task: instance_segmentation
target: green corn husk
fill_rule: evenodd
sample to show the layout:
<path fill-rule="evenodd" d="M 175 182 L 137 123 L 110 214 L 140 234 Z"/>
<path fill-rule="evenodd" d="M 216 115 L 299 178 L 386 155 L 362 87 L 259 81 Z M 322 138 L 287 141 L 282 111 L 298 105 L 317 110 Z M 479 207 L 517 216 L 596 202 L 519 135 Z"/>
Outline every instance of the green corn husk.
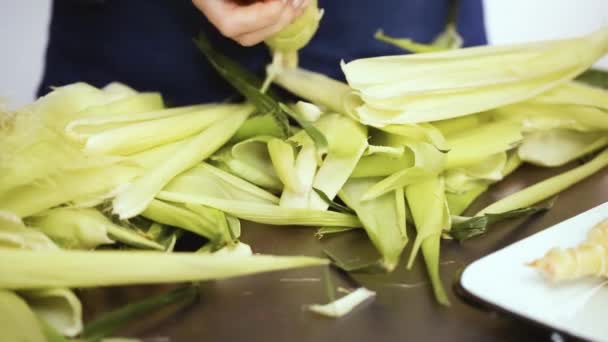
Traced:
<path fill-rule="evenodd" d="M 285 141 L 280 139 L 271 139 L 267 142 L 268 154 L 269 156 L 277 176 L 283 185 L 283 193 L 289 191 L 293 191 L 297 192 L 303 190 L 303 184 L 301 184 L 300 179 L 296 173 L 296 160 L 294 148 L 292 145 Z M 316 158 L 315 160 L 314 168 L 316 169 Z"/>
<path fill-rule="evenodd" d="M 190 168 L 210 156 L 229 140 L 236 131 L 252 112 L 253 107 L 247 106 L 218 121 L 202 132 L 188 140 L 171 158 L 137 179 L 116 196 L 112 202 L 113 210 L 122 220 L 133 217 L 144 211 L 157 193 L 178 174 Z"/>
<path fill-rule="evenodd" d="M 319 10 L 317 0 L 311 0 L 304 13 L 279 32 L 266 39 L 265 42 L 273 52 L 287 53 L 291 52 L 295 52 L 307 45 L 317 31 L 322 14 L 322 11 Z"/>
<path fill-rule="evenodd" d="M 437 52 L 441 51 L 461 48 L 463 44 L 463 39 L 457 32 L 454 24 L 448 24 L 445 30 L 442 32 L 429 44 L 418 43 L 411 39 L 405 38 L 396 38 L 388 36 L 381 30 L 377 31 L 374 36 L 375 39 L 393 45 L 410 52 L 415 53 L 422 53 Z"/>
<path fill-rule="evenodd" d="M 433 122 L 433 126 L 440 131 L 442 135 L 449 139 L 450 137 L 455 136 L 463 135 L 467 133 L 484 124 L 486 124 L 493 118 L 489 115 L 484 115 L 487 113 L 482 113 L 478 114 L 475 114 L 449 119 Z"/>
<path fill-rule="evenodd" d="M 141 214 L 144 217 L 159 223 L 181 228 L 214 241 L 219 240 L 220 236 L 218 229 L 220 228 L 218 223 L 219 215 L 214 209 L 209 209 L 214 212 L 203 213 L 203 212 L 196 212 L 186 207 L 154 199 Z"/>
<path fill-rule="evenodd" d="M 65 131 L 66 135 L 72 139 L 79 141 L 84 141 L 92 135 L 103 131 L 118 128 L 130 124 L 151 120 L 161 119 L 179 115 L 202 109 L 210 105 L 195 105 L 189 106 L 166 109 L 139 111 L 141 110 L 129 111 L 125 108 L 125 111 L 109 112 L 101 112 L 100 115 L 89 116 L 71 121 L 66 126 Z"/>
<path fill-rule="evenodd" d="M 216 105 L 212 104 L 195 110 L 181 114 L 158 119 L 134 123 L 92 135 L 86 141 L 85 150 L 94 153 L 98 153 L 118 155 L 127 155 L 183 139 L 196 134 L 206 129 L 219 120 L 225 120 L 232 113 L 244 109 L 244 105 Z"/>
<path fill-rule="evenodd" d="M 157 222 L 153 222 L 150 226 L 146 231 L 146 236 L 160 244 L 164 247 L 164 252 L 173 252 L 175 245 L 177 241 L 182 235 L 183 231 L 179 229 L 175 229 L 166 225 L 161 224 Z"/>
<path fill-rule="evenodd" d="M 276 75 L 276 69 L 280 69 L 284 67 L 293 68 L 297 67 L 298 63 L 298 51 L 308 44 L 315 34 L 318 29 L 320 21 L 323 15 L 323 11 L 319 10 L 317 0 L 311 0 L 303 14 L 279 32 L 266 39 L 265 42 L 271 51 L 273 58 L 272 64 L 268 67 L 267 78 L 261 89 L 265 92 Z"/>
<path fill-rule="evenodd" d="M 80 333 L 83 327 L 82 306 L 79 300 L 73 292 L 65 288 L 48 289 L 24 291 L 18 292 L 25 300 L 34 313 L 41 319 L 51 326 L 59 333 L 64 336 L 74 337 Z"/>
<path fill-rule="evenodd" d="M 465 132 L 448 138 L 448 143 L 451 148 L 447 155 L 445 169 L 461 168 L 479 163 L 493 155 L 510 150 L 522 141 L 521 126 L 515 123 L 510 123 L 498 121 L 479 126 L 474 130 L 470 132 Z"/>
<path fill-rule="evenodd" d="M 161 191 L 156 197 L 163 200 L 181 203 L 198 204 L 214 208 L 230 214 L 238 218 L 260 223 L 274 225 L 332 226 L 357 227 L 362 226 L 356 216 L 329 211 L 323 211 L 311 209 L 293 208 L 287 208 L 276 205 L 257 203 L 252 203 L 247 201 L 231 200 L 209 197 L 202 195 L 196 195 L 165 191 Z"/>
<path fill-rule="evenodd" d="M 605 149 L 596 156 L 590 161 L 573 169 L 535 184 L 510 195 L 490 205 L 478 212 L 475 216 L 480 216 L 486 214 L 498 214 L 522 208 L 526 208 L 551 197 L 595 173 L 608 165 L 608 149 Z"/>
<path fill-rule="evenodd" d="M 198 296 L 198 287 L 192 286 L 187 286 L 147 298 L 138 302 L 132 303 L 111 312 L 104 314 L 93 321 L 88 323 L 82 333 L 82 337 L 87 340 L 96 341 L 105 338 L 135 320 L 153 313 L 158 310 L 170 305 L 180 304 L 182 306 L 193 302 Z"/>
<path fill-rule="evenodd" d="M 335 197 L 351 175 L 363 154 L 367 148 L 367 128 L 348 118 L 337 114 L 325 114 L 317 123 L 322 133 L 327 137 L 328 143 L 328 152 L 316 173 L 312 186 L 316 189 L 322 192 L 331 200 Z M 320 210 L 327 210 L 330 205 L 315 193 L 311 194 L 309 208 Z M 348 139 L 344 139 L 347 135 Z"/>
<path fill-rule="evenodd" d="M 439 272 L 439 265 L 440 243 L 441 237 L 444 230 L 449 230 L 451 223 L 449 209 L 445 197 L 443 179 L 436 177 L 425 181 L 411 185 L 406 188 L 406 195 L 411 213 L 416 227 L 417 234 L 408 263 L 410 269 L 420 247 L 421 248 L 436 299 L 441 305 L 449 305 L 449 301 L 442 284 Z"/>
<path fill-rule="evenodd" d="M 344 316 L 351 312 L 354 308 L 368 299 L 374 297 L 376 293 L 363 287 L 357 289 L 338 299 L 326 304 L 321 305 L 319 304 L 310 305 L 307 309 L 320 315 L 332 318 L 339 318 Z"/>
<path fill-rule="evenodd" d="M 523 161 L 537 165 L 551 167 L 557 167 L 568 163 L 600 149 L 608 145 L 608 132 L 580 132 L 571 130 L 557 129 L 535 132 L 525 135 L 524 140 L 517 150 L 519 156 Z"/>
<path fill-rule="evenodd" d="M 384 194 L 378 197 L 368 201 L 361 201 L 362 195 L 369 191 L 372 186 L 378 182 L 379 178 L 358 178 L 348 180 L 340 192 L 340 197 L 349 207 L 354 209 L 369 237 L 376 248 L 382 256 L 382 267 L 389 272 L 395 269 L 399 261 L 402 252 L 408 241 L 406 230 L 406 215 L 403 189 L 398 189 Z"/>
<path fill-rule="evenodd" d="M 404 146 L 397 147 L 387 146 L 368 146 L 368 150 L 371 148 L 376 151 L 368 153 L 368 155 L 361 158 L 357 164 L 350 178 L 381 177 L 385 177 L 408 168 L 414 166 L 414 153 L 409 149 L 404 148 Z M 377 148 L 386 149 L 390 149 L 386 152 L 377 150 Z M 381 169 L 378 165 L 382 165 Z"/>
<path fill-rule="evenodd" d="M 262 188 L 274 191 L 281 191 L 282 185 L 273 167 L 267 146 L 268 141 L 274 138 L 269 136 L 258 136 L 240 142 L 232 146 L 225 147 L 210 158 L 212 163 L 224 170 Z"/>
<path fill-rule="evenodd" d="M 458 184 L 450 183 L 450 179 L 446 179 L 446 198 L 451 215 L 461 215 L 473 202 L 477 198 L 488 189 L 489 185 L 495 181 L 487 179 L 487 175 L 479 174 L 476 171 L 473 175 L 469 175 L 464 179 L 465 183 Z M 511 151 L 508 155 L 506 162 L 503 166 L 501 173 L 500 179 L 502 179 L 516 170 L 523 162 L 516 151 Z M 482 178 L 475 178 L 475 175 L 482 176 Z M 462 191 L 461 186 L 465 187 L 466 191 Z M 489 170 L 491 175 L 493 173 L 491 168 Z M 485 165 L 479 171 L 480 171 L 485 169 Z M 498 160 L 496 161 L 500 163 L 502 161 Z"/>
<path fill-rule="evenodd" d="M 2 332 L 2 339 L 6 341 L 48 342 L 37 317 L 28 306 L 25 301 L 13 292 L 0 289 L 0 328 Z"/>
<path fill-rule="evenodd" d="M 202 163 L 175 177 L 163 190 L 195 195 L 199 194 L 211 197 L 236 200 L 247 201 L 257 203 L 278 204 L 279 200 L 276 196 L 242 179 L 206 163 Z"/>
<path fill-rule="evenodd" d="M 524 102 L 507 106 L 491 111 L 490 115 L 500 120 L 508 120 L 521 123 L 525 132 L 533 132 L 554 129 L 568 129 L 585 132 L 594 131 L 608 131 L 608 91 L 592 87 L 576 82 L 570 82 Z"/>
<path fill-rule="evenodd" d="M 379 127 L 387 125 L 436 121 L 480 112 L 529 99 L 567 82 L 583 72 L 608 51 L 608 26 L 588 35 L 578 38 L 504 46 L 485 46 L 422 54 L 378 57 L 355 60 L 342 65 L 348 83 L 360 97 L 363 103 L 355 108 L 351 114 L 359 118 L 362 123 Z"/>
<path fill-rule="evenodd" d="M 285 257 L 261 255 L 245 256 L 206 255 L 195 253 L 184 253 L 105 251 L 59 251 L 55 252 L 43 251 L 0 250 L 0 274 L 10 274 L 11 277 L 0 277 L 0 289 L 26 290 L 53 287 L 89 287 L 140 284 L 167 283 L 221 279 L 258 273 L 304 267 L 326 265 L 328 260 L 309 257 Z"/>
<path fill-rule="evenodd" d="M 272 137 L 283 138 L 284 136 L 283 128 L 278 124 L 274 117 L 270 114 L 264 114 L 251 117 L 247 119 L 230 140 L 230 143 L 237 143 L 252 138 L 260 136 L 268 136 Z"/>
<path fill-rule="evenodd" d="M 26 227 L 25 225 L 19 217 L 13 213 L 0 210 L 0 248 L 13 248 L 20 249 L 43 250 L 55 250 L 59 249 L 55 243 L 47 236 L 38 230 Z"/>
<path fill-rule="evenodd" d="M 14 213 L 21 217 L 27 217 L 62 204 L 77 200 L 87 202 L 89 206 L 94 206 L 113 196 L 116 192 L 140 173 L 140 168 L 124 164 L 116 164 L 104 168 L 100 167 L 96 168 L 70 171 L 15 188 L 0 195 L 0 208 Z"/>
<path fill-rule="evenodd" d="M 420 181 L 438 174 L 442 171 L 445 159 L 445 155 L 434 146 L 428 143 L 415 141 L 405 137 L 392 134 L 383 134 L 384 143 L 390 146 L 398 144 L 405 147 L 412 152 L 414 163 L 409 167 L 396 172 L 385 178 L 370 188 L 363 196 L 363 200 L 369 200 L 388 192 Z"/>
<path fill-rule="evenodd" d="M 163 246 L 135 231 L 113 223 L 101 213 L 95 209 L 87 208 L 56 208 L 40 213 L 35 216 L 31 217 L 27 220 L 28 224 L 42 231 L 64 249 L 92 249 L 104 244 L 111 244 L 117 241 L 130 246 L 147 249 L 164 250 Z"/>
<path fill-rule="evenodd" d="M 443 173 L 447 192 L 456 193 L 460 193 L 469 191 L 477 187 L 478 184 L 491 184 L 502 180 L 503 176 L 503 172 L 507 163 L 508 158 L 506 152 L 501 152 L 487 158 L 479 163 L 462 168 L 448 170 Z"/>

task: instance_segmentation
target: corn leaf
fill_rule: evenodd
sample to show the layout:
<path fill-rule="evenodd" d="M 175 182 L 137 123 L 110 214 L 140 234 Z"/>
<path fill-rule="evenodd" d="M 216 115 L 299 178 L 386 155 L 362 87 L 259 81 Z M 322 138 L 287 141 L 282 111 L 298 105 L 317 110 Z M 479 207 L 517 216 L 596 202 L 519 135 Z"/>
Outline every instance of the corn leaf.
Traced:
<path fill-rule="evenodd" d="M 274 137 L 266 136 L 258 136 L 240 142 L 232 146 L 228 146 L 223 148 L 210 158 L 213 163 L 221 169 L 260 187 L 271 190 L 278 191 L 282 190 L 282 184 L 276 173 L 271 160 L 267 146 L 267 142 Z"/>
<path fill-rule="evenodd" d="M 170 305 L 178 304 L 181 306 L 186 305 L 196 300 L 198 293 L 198 288 L 194 286 L 188 286 L 175 289 L 171 291 L 153 296 L 137 302 L 130 303 L 118 309 L 104 314 L 87 324 L 82 332 L 81 337 L 87 340 L 96 341 L 112 335 L 120 329 L 126 326 L 134 321 Z"/>
<path fill-rule="evenodd" d="M 0 289 L 0 326 L 2 329 L 2 338 L 7 341 L 47 342 L 47 340 L 36 316 L 28 306 L 26 302 L 12 291 Z"/>
<path fill-rule="evenodd" d="M 313 0 L 308 3 L 305 11 L 291 23 L 280 31 L 268 37 L 265 41 L 273 53 L 277 52 L 282 53 L 296 52 L 308 44 L 316 32 L 323 14 L 323 10 L 319 10 L 317 0 Z"/>
<path fill-rule="evenodd" d="M 480 184 L 489 184 L 497 182 L 503 179 L 503 172 L 507 163 L 507 152 L 499 152 L 476 164 L 461 168 L 452 169 L 445 171 L 443 175 L 445 180 L 446 191 L 453 193 L 460 193 L 467 192 L 475 188 Z"/>
<path fill-rule="evenodd" d="M 504 46 L 485 46 L 421 54 L 367 58 L 356 60 L 342 66 L 349 85 L 356 90 L 364 104 L 355 108 L 352 114 L 360 119 L 362 123 L 379 127 L 391 124 L 416 123 L 441 120 L 480 112 L 531 98 L 575 78 L 606 53 L 608 49 L 608 28 L 603 28 L 593 33 L 577 38 Z"/>
<path fill-rule="evenodd" d="M 529 207 L 541 201 L 553 196 L 595 173 L 608 165 L 608 149 L 605 149 L 594 157 L 592 160 L 582 165 L 570 170 L 542 181 L 524 189 L 514 193 L 490 205 L 478 212 L 475 216 L 481 216 L 489 213 L 494 214 L 498 214 L 517 209 Z"/>
<path fill-rule="evenodd" d="M 64 288 L 56 288 L 52 289 L 48 289 L 24 291 L 18 292 L 36 315 L 51 326 L 62 335 L 72 337 L 77 336 L 81 331 L 83 326 L 82 319 L 82 306 L 79 300 L 71 290 Z"/>
<path fill-rule="evenodd" d="M 282 68 L 278 74 L 274 77 L 274 82 L 294 94 L 312 103 L 325 107 L 331 111 L 342 114 L 346 114 L 350 112 L 347 105 L 347 99 L 350 95 L 352 91 L 350 87 L 344 83 L 330 78 L 322 74 L 299 68 Z"/>
<path fill-rule="evenodd" d="M 323 201 L 327 203 L 328 207 L 337 211 L 340 212 L 352 214 L 357 214 L 352 209 L 348 207 L 335 202 L 331 199 L 322 191 L 318 189 L 314 188 L 313 189 L 313 190 Z M 334 229 L 337 227 L 332 227 L 330 228 Z M 346 228 L 349 229 L 351 228 Z"/>
<path fill-rule="evenodd" d="M 87 138 L 85 150 L 93 153 L 123 155 L 127 155 L 143 151 L 155 147 L 183 139 L 201 132 L 219 120 L 227 120 L 232 113 L 243 109 L 244 105 L 209 105 L 199 109 L 181 114 L 157 119 L 133 123 L 98 133 Z"/>
<path fill-rule="evenodd" d="M 113 199 L 113 211 L 122 219 L 134 217 L 143 211 L 153 199 L 158 192 L 178 174 L 190 168 L 210 156 L 229 140 L 236 131 L 251 113 L 253 109 L 249 107 L 245 107 L 231 114 L 225 119 L 217 122 L 189 140 L 166 162 L 147 172 L 130 184 Z"/>
<path fill-rule="evenodd" d="M 595 69 L 590 69 L 585 72 L 578 77 L 577 76 L 577 80 L 588 84 L 594 86 L 606 89 L 608 89 L 608 72 L 603 70 Z"/>
<path fill-rule="evenodd" d="M 286 257 L 261 255 L 245 256 L 218 256 L 193 253 L 174 253 L 133 251 L 129 252 L 121 251 L 29 251 L 0 249 L 0 256 L 0 274 L 8 274 L 12 276 L 0 278 L 0 288 L 20 290 L 54 287 L 88 287 L 139 284 L 166 283 L 220 279 L 272 271 L 312 266 L 327 265 L 327 260 L 302 256 Z"/>
<path fill-rule="evenodd" d="M 429 123 L 421 123 L 417 124 L 401 124 L 389 125 L 379 128 L 383 131 L 396 135 L 409 138 L 415 140 L 432 144 L 439 150 L 443 152 L 449 152 L 450 147 L 441 131 L 433 125 Z"/>
<path fill-rule="evenodd" d="M 0 193 L 0 209 L 11 211 L 21 217 L 27 217 L 59 205 L 76 200 L 82 201 L 86 198 L 90 205 L 98 204 L 110 197 L 119 189 L 136 177 L 141 172 L 138 167 L 121 164 L 117 164 L 106 167 L 70 171 L 15 188 L 5 193 Z"/>
<path fill-rule="evenodd" d="M 449 210 L 452 215 L 460 215 L 483 193 L 490 187 L 485 181 L 477 181 L 470 185 L 469 190 L 464 192 L 456 192 L 458 193 L 447 192 L 445 194 L 448 205 Z"/>
<path fill-rule="evenodd" d="M 485 159 L 502 152 L 508 151 L 520 143 L 523 138 L 521 131 L 521 126 L 517 124 L 498 121 L 480 126 L 473 131 L 459 135 L 455 135 L 448 139 L 448 143 L 451 148 L 447 155 L 445 169 L 461 168 L 479 163 Z"/>
<path fill-rule="evenodd" d="M 281 103 L 280 102 L 279 106 L 282 110 L 295 120 L 304 130 L 308 135 L 313 142 L 319 154 L 326 153 L 328 148 L 328 141 L 322 132 L 318 129 L 310 122 L 306 120 L 297 112 L 291 109 L 287 106 Z"/>
<path fill-rule="evenodd" d="M 493 174 L 494 172 L 491 167 L 486 169 L 484 165 L 479 165 L 481 168 L 464 179 L 464 183 L 452 183 L 446 175 L 446 198 L 451 215 L 460 215 L 472 204 L 474 200 L 487 190 L 489 186 L 493 181 L 483 174 L 484 169 Z M 516 151 L 511 151 L 508 155 L 506 162 L 503 166 L 501 173 L 501 179 L 510 174 L 523 164 Z M 465 187 L 467 191 L 462 191 L 461 186 Z M 482 176 L 482 178 L 475 178 L 475 175 Z M 445 175 L 449 174 L 449 171 L 444 174 Z M 501 162 L 499 158 L 497 161 Z M 477 172 L 482 171 L 482 173 Z"/>
<path fill-rule="evenodd" d="M 77 118 L 71 121 L 66 124 L 64 134 L 68 137 L 76 141 L 82 141 L 91 134 L 99 131 L 104 128 L 113 126 L 122 123 L 139 121 L 143 119 L 170 113 L 176 110 L 162 110 L 164 107 L 162 97 L 157 93 L 136 93 L 106 104 L 88 107 L 76 114 Z"/>
<path fill-rule="evenodd" d="M 100 213 L 93 209 L 57 208 L 42 212 L 27 219 L 27 224 L 38 229 L 49 237 L 59 246 L 64 249 L 93 249 L 104 244 L 112 244 L 115 242 L 108 235 L 108 226 L 113 224 Z"/>
<path fill-rule="evenodd" d="M 207 163 L 202 163 L 175 177 L 163 190 L 195 195 L 200 194 L 205 196 L 246 201 L 257 203 L 277 204 L 279 200 L 276 196 L 238 177 L 232 175 Z"/>
<path fill-rule="evenodd" d="M 439 265 L 440 243 L 442 232 L 449 229 L 451 224 L 449 209 L 445 198 L 443 181 L 440 177 L 435 177 L 419 183 L 413 184 L 408 186 L 405 191 L 409 206 L 416 228 L 417 234 L 408 263 L 408 268 L 411 268 L 414 260 L 419 249 L 421 248 L 436 299 L 441 305 L 449 305 L 449 301 L 442 284 L 439 272 Z"/>
<path fill-rule="evenodd" d="M 542 166 L 553 167 L 561 166 L 602 148 L 608 145 L 608 133 L 604 132 L 598 132 L 594 133 L 560 129 L 553 129 L 553 130 L 533 132 L 525 135 L 524 140 L 517 150 L 519 156 L 523 161 Z"/>
<path fill-rule="evenodd" d="M 56 208 L 38 214 L 27 219 L 28 224 L 39 229 L 55 241 L 58 245 L 64 249 L 92 249 L 103 244 L 110 244 L 116 241 L 122 242 L 123 244 L 139 248 L 150 249 L 163 250 L 163 246 L 132 229 L 123 227 L 112 222 L 100 212 L 94 209 L 88 208 Z"/>
<path fill-rule="evenodd" d="M 339 318 L 345 316 L 362 303 L 370 298 L 375 296 L 375 292 L 369 290 L 363 287 L 361 287 L 338 299 L 323 305 L 315 304 L 308 307 L 309 310 L 320 315 L 333 318 Z"/>
<path fill-rule="evenodd" d="M 409 149 L 400 146 L 400 154 L 396 154 L 392 152 L 388 153 L 381 153 L 377 152 L 367 156 L 362 157 L 357 164 L 351 175 L 351 178 L 380 177 L 385 177 L 414 166 L 414 153 Z M 395 148 L 390 146 L 386 146 L 386 148 Z M 382 168 L 377 166 L 382 165 Z"/>
<path fill-rule="evenodd" d="M 400 137 L 399 140 L 411 151 L 414 158 L 414 163 L 411 167 L 400 170 L 383 179 L 369 189 L 363 196 L 363 200 L 369 200 L 396 189 L 402 188 L 406 186 L 423 180 L 438 174 L 442 171 L 445 155 L 431 144 L 423 142 L 409 141 L 408 139 Z"/>
<path fill-rule="evenodd" d="M 507 219 L 520 218 L 534 215 L 540 212 L 543 212 L 550 209 L 553 203 L 551 201 L 548 205 L 544 206 L 531 207 L 512 210 L 497 214 L 486 214 L 482 216 L 477 216 L 469 218 L 465 217 L 453 217 L 453 223 L 449 233 L 450 236 L 459 241 L 466 240 L 486 233 L 490 225 Z"/>
<path fill-rule="evenodd" d="M 312 186 L 322 192 L 331 200 L 335 197 L 351 175 L 363 154 L 367 148 L 367 129 L 358 123 L 346 117 L 336 114 L 327 114 L 318 120 L 317 124 L 324 135 L 328 138 L 329 145 L 328 153 L 316 173 Z M 309 207 L 313 209 L 324 210 L 328 209 L 328 203 L 313 192 Z M 348 140 L 343 138 L 348 136 Z"/>
<path fill-rule="evenodd" d="M 402 252 L 408 240 L 405 228 L 406 221 L 404 195 L 402 189 L 398 189 L 368 201 L 362 201 L 361 198 L 378 180 L 377 178 L 359 178 L 348 180 L 340 192 L 340 198 L 351 208 L 355 210 L 368 236 L 376 248 L 382 256 L 382 264 L 385 270 L 391 271 L 397 266 Z"/>
<path fill-rule="evenodd" d="M 217 221 L 219 218 L 219 214 L 215 212 L 194 211 L 187 207 L 154 199 L 149 205 L 141 214 L 144 217 L 159 223 L 167 225 L 181 228 L 214 241 L 220 240 L 221 232 L 218 232 L 219 224 Z"/>
<path fill-rule="evenodd" d="M 429 44 L 419 43 L 411 39 L 405 38 L 396 38 L 388 36 L 381 30 L 377 31 L 374 36 L 375 39 L 393 45 L 410 52 L 415 53 L 422 53 L 435 52 L 459 48 L 462 47 L 463 40 L 456 30 L 454 25 L 451 24 L 446 27 L 446 30 L 441 33 Z"/>
<path fill-rule="evenodd" d="M 260 223 L 274 225 L 332 226 L 359 227 L 361 224 L 358 219 L 354 216 L 336 212 L 297 208 L 286 208 L 271 204 L 253 203 L 246 201 L 232 200 L 209 197 L 202 195 L 185 194 L 176 192 L 162 191 L 157 196 L 161 200 L 183 203 L 198 204 L 210 207 L 215 208 L 238 218 Z"/>
<path fill-rule="evenodd" d="M 231 143 L 236 143 L 259 136 L 270 136 L 280 138 L 284 137 L 282 128 L 277 123 L 273 116 L 269 114 L 264 114 L 251 117 L 247 119 L 230 140 Z"/>
<path fill-rule="evenodd" d="M 201 33 L 198 38 L 194 40 L 195 45 L 205 56 L 209 62 L 220 75 L 255 106 L 260 113 L 265 114 L 270 114 L 275 119 L 277 126 L 281 127 L 282 133 L 281 137 L 286 138 L 290 132 L 287 115 L 279 106 L 279 103 L 270 96 L 261 92 L 259 89 L 262 83 L 257 82 L 257 78 L 248 72 L 234 61 L 214 50 L 205 35 Z"/>
<path fill-rule="evenodd" d="M 20 249 L 43 250 L 55 250 L 59 249 L 55 243 L 47 236 L 38 230 L 26 227 L 25 225 L 19 217 L 13 213 L 6 211 L 0 211 L 0 248 L 13 248 Z"/>

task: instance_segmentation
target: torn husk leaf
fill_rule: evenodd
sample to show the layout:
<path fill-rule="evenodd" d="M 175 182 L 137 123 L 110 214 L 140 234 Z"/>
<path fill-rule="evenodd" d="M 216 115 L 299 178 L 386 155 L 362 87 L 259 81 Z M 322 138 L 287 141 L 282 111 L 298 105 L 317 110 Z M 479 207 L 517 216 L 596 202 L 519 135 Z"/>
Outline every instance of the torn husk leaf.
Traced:
<path fill-rule="evenodd" d="M 79 300 L 71 290 L 64 288 L 48 289 L 24 291 L 18 292 L 25 300 L 35 314 L 51 326 L 58 332 L 65 336 L 73 337 L 79 334 L 83 328 L 82 306 Z"/>
<path fill-rule="evenodd" d="M 47 236 L 38 230 L 27 227 L 17 215 L 9 212 L 0 210 L 0 248 L 11 248 L 37 250 L 56 250 L 60 248 Z"/>
<path fill-rule="evenodd" d="M 561 166 L 602 148 L 608 145 L 608 132 L 581 132 L 572 130 L 558 129 L 540 131 L 526 134 L 522 143 L 517 150 L 520 158 L 524 161 L 532 164 L 549 167 L 554 167 Z"/>
<path fill-rule="evenodd" d="M 146 298 L 138 302 L 130 303 L 125 306 L 113 311 L 103 314 L 87 324 L 82 333 L 82 337 L 89 341 L 105 340 L 104 338 L 113 334 L 121 328 L 127 325 L 133 321 L 146 316 L 162 308 L 179 303 L 183 305 L 194 301 L 198 295 L 198 287 L 194 286 L 189 286 L 175 289 L 168 292 Z"/>
<path fill-rule="evenodd" d="M 299 208 L 287 208 L 271 204 L 253 203 L 246 201 L 221 199 L 199 195 L 186 194 L 175 192 L 161 191 L 157 197 L 163 200 L 181 203 L 199 204 L 218 209 L 239 218 L 255 222 L 273 225 L 293 225 L 316 226 L 335 226 L 360 227 L 361 223 L 356 216 L 329 211 Z"/>
<path fill-rule="evenodd" d="M 139 284 L 168 283 L 220 279 L 257 273 L 303 267 L 326 265 L 328 260 L 309 257 L 287 257 L 262 255 L 244 256 L 207 255 L 195 253 L 173 253 L 138 251 L 29 251 L 0 249 L 0 274 L 10 274 L 11 277 L 0 277 L 0 288 L 20 290 L 54 287 L 85 287 Z"/>
<path fill-rule="evenodd" d="M 388 271 L 392 271 L 397 266 L 402 252 L 408 241 L 405 225 L 406 221 L 404 194 L 402 189 L 397 189 L 370 200 L 362 201 L 361 198 L 364 193 L 368 192 L 371 187 L 378 182 L 379 178 L 358 178 L 348 180 L 340 192 L 340 198 L 351 208 L 355 210 L 366 232 L 374 246 L 382 256 L 382 266 Z"/>
<path fill-rule="evenodd" d="M 461 48 L 463 43 L 463 39 L 457 32 L 454 24 L 448 24 L 445 30 L 438 35 L 431 43 L 427 44 L 419 43 L 411 39 L 405 38 L 396 38 L 388 36 L 381 30 L 377 31 L 374 36 L 375 39 L 393 45 L 410 52 L 415 53 L 424 53 L 441 51 Z"/>
<path fill-rule="evenodd" d="M 489 213 L 497 214 L 517 209 L 529 207 L 543 200 L 553 196 L 595 173 L 608 165 L 608 149 L 605 149 L 597 155 L 590 161 L 580 166 L 547 179 L 512 194 L 490 205 L 478 212 L 475 216 L 480 216 Z"/>
<path fill-rule="evenodd" d="M 23 299 L 13 292 L 2 289 L 0 289 L 0 327 L 2 330 L 2 339 L 8 341 L 48 342 L 36 316 Z"/>
<path fill-rule="evenodd" d="M 311 305 L 307 308 L 311 311 L 321 315 L 333 318 L 339 318 L 346 315 L 359 305 L 368 299 L 375 296 L 375 292 L 369 290 L 363 287 L 357 289 L 338 299 L 326 304 L 322 305 L 317 304 Z"/>
<path fill-rule="evenodd" d="M 342 66 L 349 84 L 364 102 L 350 114 L 359 118 L 362 123 L 379 127 L 391 124 L 413 123 L 434 121 L 467 115 L 526 100 L 567 82 L 583 72 L 608 51 L 608 26 L 586 36 L 575 38 L 505 46 L 485 46 L 421 54 L 378 57 L 354 60 Z"/>
<path fill-rule="evenodd" d="M 449 209 L 444 194 L 444 183 L 442 179 L 438 177 L 434 177 L 422 182 L 413 184 L 408 186 L 405 191 L 412 217 L 416 228 L 417 234 L 408 263 L 408 268 L 411 268 L 418 251 L 421 248 L 436 299 L 441 305 L 449 305 L 449 300 L 445 292 L 439 273 L 440 242 L 443 231 L 449 230 L 451 225 Z"/>
<path fill-rule="evenodd" d="M 188 140 L 172 157 L 140 177 L 130 184 L 114 198 L 112 204 L 113 210 L 122 220 L 133 217 L 144 211 L 157 193 L 176 176 L 210 156 L 229 140 L 240 126 L 253 111 L 252 107 L 246 106 L 228 115 L 224 118 L 214 123 L 208 128 Z"/>

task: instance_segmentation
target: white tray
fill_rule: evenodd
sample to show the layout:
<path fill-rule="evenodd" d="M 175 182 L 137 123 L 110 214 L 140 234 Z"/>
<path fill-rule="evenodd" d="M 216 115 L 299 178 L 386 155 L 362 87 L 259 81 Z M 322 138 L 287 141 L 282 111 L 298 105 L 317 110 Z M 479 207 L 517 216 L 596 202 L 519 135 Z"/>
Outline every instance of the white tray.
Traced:
<path fill-rule="evenodd" d="M 545 281 L 538 272 L 525 264 L 544 255 L 553 246 L 572 247 L 584 240 L 588 232 L 595 224 L 608 217 L 608 202 L 601 205 L 551 227 L 478 260 L 468 266 L 461 276 L 461 287 L 473 297 L 520 317 L 567 334 L 580 338 L 597 341 L 608 341 L 608 281 L 600 279 L 587 279 L 560 285 L 552 285 Z"/>

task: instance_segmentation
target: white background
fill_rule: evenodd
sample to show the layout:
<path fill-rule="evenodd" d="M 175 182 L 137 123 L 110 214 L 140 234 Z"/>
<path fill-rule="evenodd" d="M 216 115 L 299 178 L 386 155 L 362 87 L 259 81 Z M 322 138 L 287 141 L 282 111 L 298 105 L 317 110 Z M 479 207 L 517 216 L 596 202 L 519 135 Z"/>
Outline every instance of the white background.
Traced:
<path fill-rule="evenodd" d="M 486 22 L 490 43 L 497 44 L 567 37 L 584 34 L 608 24 L 608 0 L 485 0 Z M 0 0 L 0 96 L 9 102 L 11 107 L 18 106 L 33 100 L 34 93 L 41 76 L 49 17 L 50 0 Z M 608 70 L 608 58 L 605 58 L 597 65 Z"/>

